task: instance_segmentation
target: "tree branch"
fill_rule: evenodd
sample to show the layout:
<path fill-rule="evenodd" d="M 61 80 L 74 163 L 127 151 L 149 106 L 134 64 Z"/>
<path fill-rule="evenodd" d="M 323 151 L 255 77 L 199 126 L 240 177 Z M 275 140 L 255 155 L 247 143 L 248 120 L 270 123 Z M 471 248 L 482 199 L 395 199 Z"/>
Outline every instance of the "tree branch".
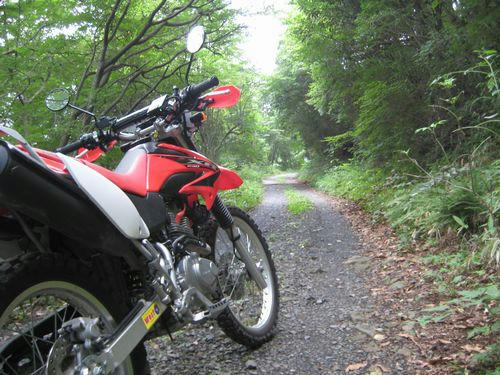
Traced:
<path fill-rule="evenodd" d="M 183 67 L 187 65 L 189 63 L 187 62 L 184 63 L 176 67 L 172 72 L 167 75 L 166 74 L 168 67 L 167 68 L 162 76 L 147 92 L 134 102 L 129 113 L 130 113 L 135 110 L 136 107 L 148 96 L 157 88 L 160 83 L 166 79 L 171 77 L 172 76 Z"/>
<path fill-rule="evenodd" d="M 121 0 L 115 0 L 115 3 L 108 18 L 107 18 L 104 30 L 103 45 L 101 56 L 101 66 L 103 65 L 102 64 L 105 60 L 108 47 L 109 43 L 109 33 L 111 25 L 116 15 L 117 10 L 121 2 Z M 101 74 L 101 72 L 98 73 Z"/>
<path fill-rule="evenodd" d="M 136 36 L 136 37 L 119 50 L 112 58 L 102 64 L 102 69 L 104 69 L 111 65 L 115 64 L 123 55 L 133 47 L 138 44 L 143 37 L 147 32 L 153 25 L 153 20 L 156 15 L 159 11 L 165 4 L 167 0 L 162 0 L 156 8 L 152 11 L 147 20 L 144 26 Z"/>
<path fill-rule="evenodd" d="M 219 151 L 225 143 L 226 139 L 240 127 L 237 125 L 235 125 L 226 132 L 219 144 L 215 149 L 215 154 L 218 154 Z"/>
<path fill-rule="evenodd" d="M 109 40 L 113 40 L 123 20 L 127 14 L 128 12 L 129 7 L 131 3 L 131 0 L 128 0 L 123 12 L 117 22 L 114 28 L 110 37 L 109 36 Z"/>
<path fill-rule="evenodd" d="M 77 101 L 79 97 L 85 81 L 91 74 L 89 74 L 89 71 L 94 61 L 96 55 L 97 47 L 97 37 L 95 33 L 94 36 L 92 52 L 91 58 L 85 69 L 79 84 L 76 91 L 75 98 L 75 102 Z"/>

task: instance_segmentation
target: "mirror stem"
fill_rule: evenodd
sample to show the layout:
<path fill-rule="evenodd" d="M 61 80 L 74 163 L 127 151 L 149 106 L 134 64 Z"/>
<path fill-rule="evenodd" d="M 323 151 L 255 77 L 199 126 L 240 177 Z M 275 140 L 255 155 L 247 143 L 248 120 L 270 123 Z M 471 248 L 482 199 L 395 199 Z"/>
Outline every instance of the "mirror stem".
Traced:
<path fill-rule="evenodd" d="M 79 111 L 88 115 L 94 118 L 95 121 L 97 121 L 96 115 L 93 113 L 76 106 L 73 105 L 69 103 L 68 104 L 69 107 Z"/>
<path fill-rule="evenodd" d="M 185 79 L 186 85 L 189 85 L 189 80 L 188 80 L 191 67 L 194 58 L 194 54 L 191 54 L 187 69 L 185 76 Z"/>

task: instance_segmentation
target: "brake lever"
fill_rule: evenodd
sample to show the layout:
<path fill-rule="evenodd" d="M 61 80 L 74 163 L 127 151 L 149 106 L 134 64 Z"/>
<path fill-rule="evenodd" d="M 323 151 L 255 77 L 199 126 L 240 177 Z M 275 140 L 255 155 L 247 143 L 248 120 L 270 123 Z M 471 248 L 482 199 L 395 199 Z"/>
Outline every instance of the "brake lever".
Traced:
<path fill-rule="evenodd" d="M 202 98 L 198 99 L 199 102 L 197 104 L 195 108 L 197 108 L 198 111 L 205 111 L 210 104 L 214 102 L 215 102 L 215 100 L 211 98 L 205 100 Z"/>

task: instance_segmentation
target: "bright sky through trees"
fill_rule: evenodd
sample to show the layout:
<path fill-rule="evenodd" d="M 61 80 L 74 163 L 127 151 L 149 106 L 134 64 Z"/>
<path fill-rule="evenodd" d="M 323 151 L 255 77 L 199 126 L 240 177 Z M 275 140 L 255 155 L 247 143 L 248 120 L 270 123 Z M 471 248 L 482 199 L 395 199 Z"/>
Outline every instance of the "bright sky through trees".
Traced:
<path fill-rule="evenodd" d="M 249 62 L 256 67 L 259 72 L 266 74 L 272 73 L 275 67 L 275 62 L 278 50 L 279 43 L 284 33 L 286 28 L 283 21 L 287 14 L 291 10 L 288 0 L 231 0 L 231 6 L 235 8 L 243 10 L 247 15 L 239 17 L 237 21 L 245 25 L 247 28 L 240 47 L 244 55 Z"/>

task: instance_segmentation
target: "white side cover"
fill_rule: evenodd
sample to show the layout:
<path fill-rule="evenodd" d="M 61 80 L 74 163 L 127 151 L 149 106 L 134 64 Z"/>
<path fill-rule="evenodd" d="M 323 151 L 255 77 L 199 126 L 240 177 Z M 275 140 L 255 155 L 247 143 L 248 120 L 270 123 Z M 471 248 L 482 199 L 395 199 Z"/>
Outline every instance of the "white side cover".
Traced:
<path fill-rule="evenodd" d="M 46 166 L 42 161 L 38 155 L 32 148 L 30 144 L 25 140 L 23 136 L 13 129 L 8 127 L 0 126 L 0 133 L 4 133 L 15 139 L 23 145 L 31 156 L 38 162 L 43 166 L 46 167 Z"/>
<path fill-rule="evenodd" d="M 68 156 L 58 153 L 58 157 L 63 161 L 67 169 L 77 184 L 116 227 L 124 236 L 130 239 L 141 239 L 148 238 L 150 234 L 148 228 L 133 203 L 121 189 L 105 177 L 82 163 Z"/>

